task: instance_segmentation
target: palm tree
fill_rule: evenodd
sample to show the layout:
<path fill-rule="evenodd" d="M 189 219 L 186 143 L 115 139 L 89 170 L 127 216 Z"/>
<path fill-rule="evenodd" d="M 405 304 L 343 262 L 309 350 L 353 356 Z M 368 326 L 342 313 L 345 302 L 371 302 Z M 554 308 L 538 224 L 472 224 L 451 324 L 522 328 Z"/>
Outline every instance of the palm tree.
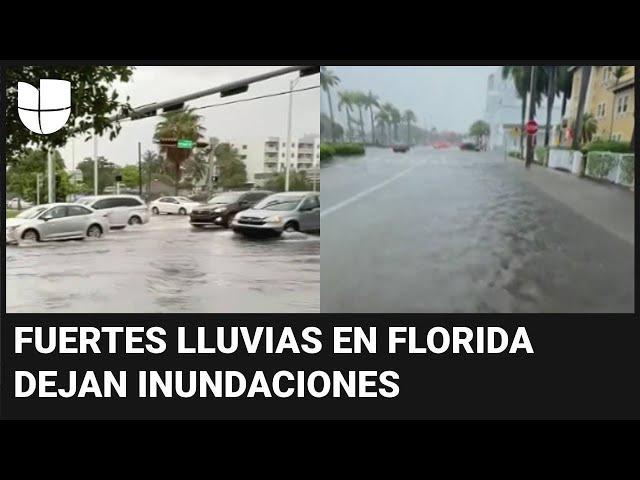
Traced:
<path fill-rule="evenodd" d="M 340 99 L 338 107 L 339 111 L 345 110 L 347 118 L 347 126 L 349 141 L 353 141 L 353 137 L 352 122 L 351 114 L 353 110 L 354 101 L 354 97 L 352 92 L 348 91 L 342 91 L 338 93 Z"/>
<path fill-rule="evenodd" d="M 375 119 L 376 117 L 377 125 L 381 132 L 381 137 L 385 137 L 385 141 L 386 139 L 389 144 L 389 138 L 386 132 L 386 128 L 390 123 L 390 117 L 388 111 L 382 108 L 376 113 Z M 390 133 L 390 127 L 389 130 Z"/>
<path fill-rule="evenodd" d="M 179 149 L 174 143 L 181 139 L 186 139 L 197 142 L 203 138 L 202 132 L 206 129 L 200 124 L 202 117 L 194 113 L 192 109 L 184 111 L 169 112 L 162 115 L 163 119 L 157 124 L 155 129 L 154 140 L 165 143 L 160 145 L 160 151 L 164 153 L 167 159 L 173 166 L 175 170 L 175 185 L 176 195 L 178 195 L 181 175 L 181 169 L 183 164 L 191 155 L 191 150 L 187 149 Z"/>
<path fill-rule="evenodd" d="M 552 114 L 554 102 L 556 94 L 557 80 L 557 73 L 558 67 L 554 66 L 547 66 L 549 67 L 544 67 L 546 71 L 548 79 L 546 97 L 547 95 L 547 113 L 545 134 L 544 143 L 545 148 L 549 146 L 551 123 Z"/>
<path fill-rule="evenodd" d="M 185 175 L 190 179 L 192 183 L 196 184 L 208 176 L 209 170 L 209 156 L 211 152 L 211 146 L 209 148 L 196 152 L 196 154 L 190 157 L 185 163 Z"/>
<path fill-rule="evenodd" d="M 593 114 L 589 113 L 585 113 L 582 120 L 582 128 L 580 136 L 582 143 L 585 144 L 589 143 L 593 138 L 593 136 L 597 133 L 598 123 Z"/>
<path fill-rule="evenodd" d="M 366 96 L 366 107 L 369 108 L 370 113 L 371 129 L 372 144 L 376 144 L 374 118 L 373 107 L 379 108 L 379 97 L 370 91 Z"/>
<path fill-rule="evenodd" d="M 502 66 L 502 76 L 504 80 L 512 77 L 518 97 L 522 100 L 521 111 L 521 123 L 520 148 L 521 156 L 524 156 L 524 137 L 525 121 L 527 102 L 527 95 L 529 92 L 531 80 L 531 66 Z M 531 116 L 534 117 L 536 108 L 541 102 L 541 92 L 545 90 L 545 86 L 547 81 L 545 73 L 543 69 L 536 70 L 536 81 L 534 98 L 532 104 L 532 109 Z"/>
<path fill-rule="evenodd" d="M 575 127 L 575 132 L 572 143 L 572 149 L 577 150 L 579 149 L 581 137 L 582 137 L 581 133 L 583 130 L 583 123 L 586 118 L 584 111 L 588 86 L 590 82 L 591 71 L 592 67 L 590 66 L 582 66 L 580 70 L 581 75 L 580 88 L 578 99 L 578 106 Z"/>
<path fill-rule="evenodd" d="M 331 92 L 331 88 L 336 86 L 340 83 L 340 79 L 330 70 L 323 66 L 322 65 L 321 70 L 320 81 L 322 90 L 324 90 L 327 96 L 328 100 L 329 110 L 331 121 L 330 135 L 331 137 L 332 143 L 335 143 L 335 134 L 333 128 L 335 124 L 332 101 Z"/>
<path fill-rule="evenodd" d="M 617 66 L 612 69 L 611 73 L 613 80 L 611 87 L 613 91 L 617 87 L 619 83 L 621 78 L 626 74 L 628 69 L 627 66 Z M 611 119 L 609 141 L 612 141 L 613 131 L 614 117 L 615 101 L 615 91 L 612 98 Z"/>
<path fill-rule="evenodd" d="M 397 141 L 398 137 L 398 127 L 402 120 L 402 115 L 400 111 L 394 107 L 393 107 L 390 112 L 390 117 L 393 124 L 394 130 L 394 142 Z"/>
<path fill-rule="evenodd" d="M 367 96 L 363 93 L 356 90 L 353 94 L 353 104 L 357 107 L 359 111 L 359 115 L 361 136 L 361 140 L 364 144 L 366 142 L 364 126 L 363 113 L 363 107 L 366 107 L 367 101 Z"/>
<path fill-rule="evenodd" d="M 415 114 L 412 110 L 406 110 L 403 116 L 403 120 L 408 123 L 407 124 L 407 143 L 411 145 L 411 123 L 415 123 L 417 119 L 416 115 Z"/>

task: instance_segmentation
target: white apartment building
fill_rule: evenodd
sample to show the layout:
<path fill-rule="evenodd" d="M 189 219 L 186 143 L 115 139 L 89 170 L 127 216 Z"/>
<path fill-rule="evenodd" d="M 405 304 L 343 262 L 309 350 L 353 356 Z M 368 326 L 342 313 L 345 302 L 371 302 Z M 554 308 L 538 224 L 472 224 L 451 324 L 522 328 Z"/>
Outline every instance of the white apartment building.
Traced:
<path fill-rule="evenodd" d="M 512 78 L 502 79 L 502 67 L 498 67 L 488 78 L 487 99 L 485 114 L 485 120 L 490 124 L 490 135 L 488 146 L 489 150 L 505 148 L 509 151 L 519 149 L 520 137 L 511 133 L 516 128 L 521 129 L 522 107 L 522 100 L 518 97 Z M 541 103 L 536 113 L 536 120 L 539 125 L 537 144 L 542 144 L 544 140 L 544 133 L 546 122 L 546 96 Z M 557 96 L 552 112 L 551 125 L 558 125 L 561 120 L 561 102 Z"/>
<path fill-rule="evenodd" d="M 314 171 L 320 167 L 320 135 L 306 135 L 299 138 L 293 138 L 288 150 L 286 138 L 276 137 L 270 137 L 258 139 L 230 139 L 221 143 L 227 143 L 237 150 L 247 169 L 247 182 L 259 185 L 272 176 L 280 172 L 285 172 L 287 160 L 287 150 L 289 151 L 290 171 Z"/>

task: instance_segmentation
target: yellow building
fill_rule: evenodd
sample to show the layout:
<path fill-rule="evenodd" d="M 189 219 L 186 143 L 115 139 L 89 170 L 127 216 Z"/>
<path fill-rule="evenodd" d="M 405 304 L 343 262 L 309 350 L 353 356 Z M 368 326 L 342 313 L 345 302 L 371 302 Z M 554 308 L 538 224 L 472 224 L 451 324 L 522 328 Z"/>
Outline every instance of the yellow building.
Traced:
<path fill-rule="evenodd" d="M 592 66 L 590 72 L 584 112 L 591 114 L 597 123 L 597 130 L 592 140 L 632 142 L 634 122 L 635 88 L 634 90 L 635 66 Z M 573 80 L 572 93 L 566 119 L 566 126 L 574 128 L 578 107 L 580 89 L 584 72 L 583 67 L 570 67 L 573 74 Z"/>

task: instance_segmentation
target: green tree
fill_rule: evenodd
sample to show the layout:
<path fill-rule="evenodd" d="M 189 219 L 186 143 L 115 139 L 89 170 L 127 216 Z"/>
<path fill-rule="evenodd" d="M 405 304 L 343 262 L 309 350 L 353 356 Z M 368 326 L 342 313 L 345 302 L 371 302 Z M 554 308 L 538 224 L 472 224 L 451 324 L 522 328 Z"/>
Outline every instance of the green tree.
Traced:
<path fill-rule="evenodd" d="M 207 147 L 207 148 L 199 150 L 185 162 L 185 175 L 194 185 L 206 178 L 209 172 L 209 156 L 211 151 L 211 147 Z"/>
<path fill-rule="evenodd" d="M 104 156 L 98 156 L 98 193 L 101 195 L 106 187 L 115 185 L 115 177 L 121 168 L 109 161 Z M 75 167 L 82 172 L 84 184 L 91 186 L 91 192 L 93 192 L 94 180 L 94 159 L 86 157 Z"/>
<path fill-rule="evenodd" d="M 376 114 L 376 119 L 378 127 L 380 128 L 381 134 L 387 144 L 391 143 L 391 126 L 391 119 L 388 110 L 384 107 L 388 104 L 384 104 L 379 110 Z"/>
<path fill-rule="evenodd" d="M 202 117 L 196 114 L 191 109 L 185 111 L 169 112 L 162 115 L 162 120 L 156 125 L 154 139 L 159 142 L 163 140 L 170 142 L 176 142 L 181 139 L 191 140 L 196 143 L 203 138 L 204 127 L 200 124 Z M 161 145 L 160 149 L 167 159 L 172 165 L 174 174 L 176 195 L 178 195 L 180 181 L 183 164 L 191 155 L 192 151 L 188 149 L 180 149 L 173 145 Z"/>
<path fill-rule="evenodd" d="M 357 91 L 353 93 L 353 103 L 359 112 L 359 120 L 361 141 L 364 143 L 366 142 L 366 137 L 364 127 L 363 110 L 367 105 L 367 95 L 361 92 Z"/>
<path fill-rule="evenodd" d="M 580 137 L 580 142 L 584 145 L 590 142 L 593 138 L 596 133 L 597 133 L 598 123 L 594 116 L 590 113 L 585 113 L 582 119 L 582 125 Z"/>
<path fill-rule="evenodd" d="M 341 125 L 332 121 L 329 116 L 324 113 L 320 113 L 320 128 L 321 138 L 326 138 L 327 136 L 326 132 L 330 131 L 333 137 L 329 138 L 342 139 L 344 135 L 344 131 Z"/>
<path fill-rule="evenodd" d="M 416 122 L 417 118 L 415 114 L 412 110 L 406 110 L 403 115 L 403 119 L 407 124 L 407 144 L 411 144 L 412 143 L 411 134 L 412 133 L 411 128 L 411 124 Z"/>
<path fill-rule="evenodd" d="M 217 146 L 215 150 L 216 164 L 218 168 L 219 178 L 218 184 L 225 189 L 239 188 L 247 183 L 246 165 L 241 160 L 237 150 L 233 148 L 227 143 L 222 143 Z"/>
<path fill-rule="evenodd" d="M 290 171 L 290 180 L 289 191 L 310 191 L 313 187 L 312 183 L 308 180 L 304 171 Z M 282 173 L 270 179 L 265 184 L 265 189 L 276 192 L 281 192 L 285 190 L 285 174 Z"/>
<path fill-rule="evenodd" d="M 111 116 L 117 113 L 126 113 L 130 111 L 127 98 L 125 102 L 121 102 L 118 94 L 113 88 L 114 82 L 129 82 L 134 68 L 125 66 L 12 66 L 6 68 L 7 99 L 5 116 L 7 129 L 6 148 L 7 163 L 12 163 L 30 147 L 53 149 L 63 147 L 74 134 L 81 133 L 88 139 L 95 133 L 102 136 L 108 134 L 110 139 L 115 138 L 120 130 L 120 122 L 110 120 Z M 65 126 L 57 132 L 47 135 L 33 133 L 23 125 L 18 115 L 17 100 L 17 90 L 18 82 L 26 82 L 38 88 L 41 78 L 52 78 L 69 81 L 71 85 L 71 115 Z"/>
<path fill-rule="evenodd" d="M 469 135 L 475 137 L 478 143 L 484 137 L 489 136 L 490 132 L 490 126 L 486 121 L 478 120 L 472 124 L 469 131 Z"/>
<path fill-rule="evenodd" d="M 332 142 L 335 143 L 336 133 L 333 128 L 336 124 L 334 116 L 332 99 L 331 94 L 331 88 L 336 87 L 340 83 L 340 79 L 330 70 L 323 66 L 321 67 L 320 76 L 321 88 L 326 93 L 328 100 L 329 110 L 331 122 L 330 125 L 330 137 Z"/>
<path fill-rule="evenodd" d="M 47 156 L 45 151 L 28 148 L 7 168 L 6 177 L 6 187 L 8 191 L 27 201 L 33 202 L 37 201 L 37 177 L 40 173 L 40 197 L 41 203 L 46 203 L 48 196 L 48 183 L 46 177 Z M 52 153 L 55 171 L 56 184 L 55 193 L 56 201 L 65 201 L 68 194 L 75 193 L 66 172 L 64 161 L 59 152 L 56 151 Z"/>
<path fill-rule="evenodd" d="M 396 108 L 392 106 L 389 112 L 391 122 L 393 126 L 393 142 L 396 142 L 398 139 L 398 129 L 400 124 L 402 120 L 402 115 L 400 111 Z"/>
<path fill-rule="evenodd" d="M 139 167 L 136 165 L 126 165 L 119 171 L 122 176 L 124 185 L 129 188 L 135 188 L 139 187 L 140 176 L 139 171 Z"/>

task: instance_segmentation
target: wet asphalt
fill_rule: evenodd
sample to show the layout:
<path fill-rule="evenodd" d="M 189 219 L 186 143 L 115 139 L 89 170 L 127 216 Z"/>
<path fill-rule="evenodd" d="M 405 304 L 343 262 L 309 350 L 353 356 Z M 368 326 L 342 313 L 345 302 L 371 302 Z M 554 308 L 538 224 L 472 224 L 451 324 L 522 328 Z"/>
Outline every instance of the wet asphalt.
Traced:
<path fill-rule="evenodd" d="M 318 312 L 320 305 L 320 236 L 286 232 L 281 238 L 250 239 L 221 228 L 195 230 L 189 225 L 188 217 L 162 215 L 151 219 L 149 224 L 112 232 L 101 239 L 77 241 L 41 243 L 6 247 L 6 293 L 8 313 L 269 313 L 289 312 L 310 313 Z"/>
<path fill-rule="evenodd" d="M 395 154 L 385 149 L 368 149 L 366 156 L 334 159 L 322 167 L 322 255 L 321 308 L 323 312 L 553 313 L 576 312 L 634 312 L 634 246 L 608 231 L 528 181 L 522 165 L 488 153 L 436 150 L 418 147 L 405 154 Z"/>

